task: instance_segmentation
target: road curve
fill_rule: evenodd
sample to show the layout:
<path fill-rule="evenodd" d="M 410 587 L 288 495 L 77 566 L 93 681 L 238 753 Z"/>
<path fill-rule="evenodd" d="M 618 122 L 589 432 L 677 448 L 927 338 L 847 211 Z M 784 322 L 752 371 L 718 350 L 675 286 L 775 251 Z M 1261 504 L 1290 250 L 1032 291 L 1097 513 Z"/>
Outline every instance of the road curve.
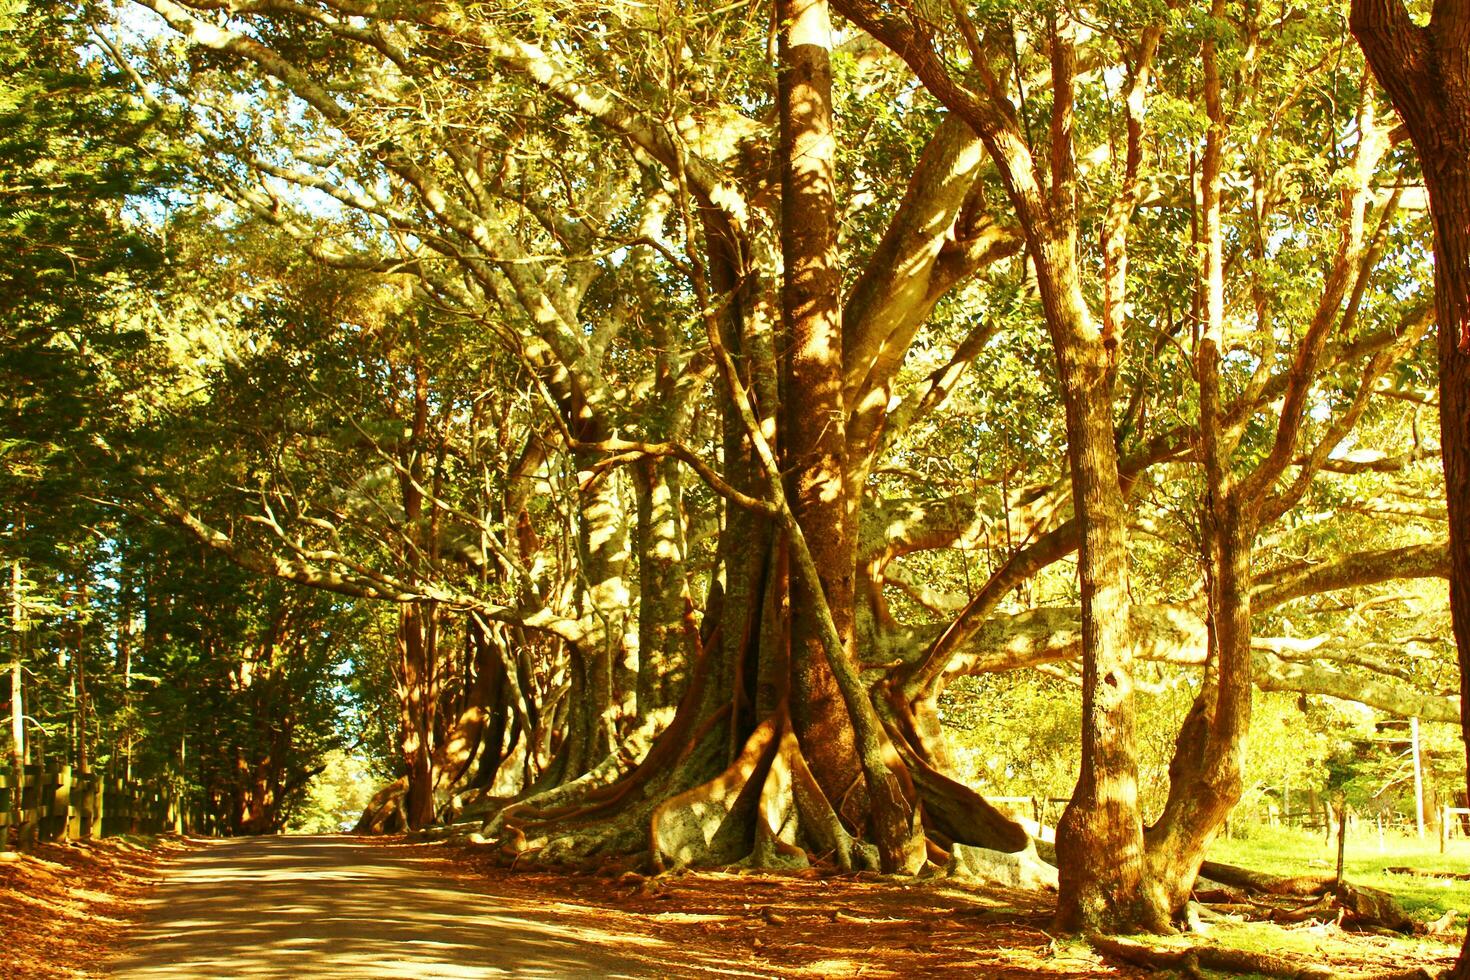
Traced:
<path fill-rule="evenodd" d="M 658 940 L 626 934 L 577 930 L 539 919 L 536 903 L 479 893 L 440 871 L 422 848 L 386 845 L 365 838 L 288 836 L 211 841 L 184 853 L 165 867 L 140 925 L 104 974 L 117 980 L 216 980 L 234 978 L 462 980 L 501 977 L 548 978 L 637 978 L 710 973 L 669 969 L 670 949 Z"/>

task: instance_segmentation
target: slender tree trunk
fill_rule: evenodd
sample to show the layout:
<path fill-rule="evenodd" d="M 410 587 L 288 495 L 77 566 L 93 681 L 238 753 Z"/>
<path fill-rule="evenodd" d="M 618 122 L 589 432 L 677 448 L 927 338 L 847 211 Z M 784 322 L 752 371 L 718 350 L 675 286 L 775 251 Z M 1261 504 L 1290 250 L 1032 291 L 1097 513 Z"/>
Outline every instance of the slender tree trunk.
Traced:
<path fill-rule="evenodd" d="M 1232 500 L 1212 522 L 1209 586 L 1209 653 L 1204 681 L 1178 736 L 1169 771 L 1171 787 L 1161 816 L 1146 834 L 1150 897 L 1159 915 L 1166 919 L 1182 911 L 1208 849 L 1241 796 L 1252 693 L 1250 574 L 1252 532 Z"/>
<path fill-rule="evenodd" d="M 1082 609 L 1083 687 L 1082 752 L 1078 783 L 1057 827 L 1056 844 L 1059 872 L 1058 923 L 1064 930 L 1113 932 L 1162 928 L 1144 893 L 1145 868 L 1142 818 L 1138 791 L 1129 607 L 1126 505 L 1119 474 L 1113 411 L 1116 339 L 1099 330 L 1084 298 L 1077 247 L 1076 166 L 1072 129 L 1076 66 L 1072 27 L 1063 17 L 1052 22 L 1051 51 L 1054 99 L 1051 115 L 1051 186 L 1047 204 L 1031 201 L 1028 234 L 1046 319 L 1056 355 L 1064 403 L 1073 496 L 1081 530 L 1078 564 Z"/>
<path fill-rule="evenodd" d="M 1208 848 L 1240 797 L 1253 685 L 1251 651 L 1250 565 L 1256 525 L 1253 502 L 1242 502 L 1223 425 L 1220 367 L 1224 341 L 1224 272 L 1221 209 L 1221 168 L 1226 127 L 1216 40 L 1212 34 L 1203 44 L 1205 103 L 1210 122 L 1201 169 L 1204 319 L 1195 360 L 1200 390 L 1200 445 L 1206 490 L 1200 509 L 1202 559 L 1206 570 L 1208 651 L 1203 684 L 1179 733 L 1170 765 L 1170 786 L 1163 813 L 1145 835 L 1149 896 L 1156 914 L 1165 920 L 1182 911 Z M 1225 0 L 1213 0 L 1211 17 L 1224 19 Z"/>
<path fill-rule="evenodd" d="M 567 775 L 579 775 L 614 749 L 622 720 L 633 717 L 637 675 L 636 664 L 630 663 L 629 635 L 632 599 L 626 576 L 629 553 L 628 517 L 614 474 L 595 475 L 593 456 L 578 460 L 579 481 L 590 485 L 583 495 L 579 544 L 586 587 L 579 612 L 585 624 L 585 638 L 579 646 L 584 657 L 582 668 L 583 697 L 589 698 L 584 718 L 591 727 L 579 736 L 586 740 L 585 762 Z"/>
<path fill-rule="evenodd" d="M 1082 598 L 1083 666 L 1082 762 L 1078 782 L 1056 829 L 1059 875 L 1058 922 L 1067 931 L 1122 931 L 1160 926 L 1146 908 L 1144 896 L 1143 828 L 1138 796 L 1129 614 L 1125 505 L 1118 479 L 1108 358 L 1101 342 L 1078 344 L 1067 342 L 1057 345 L 1066 404 L 1069 457 L 1075 498 L 1084 525 L 1078 563 Z M 1075 291 L 1074 302 L 1081 304 L 1080 289 Z"/>
<path fill-rule="evenodd" d="M 77 772 L 84 773 L 90 772 L 90 756 L 88 740 L 88 716 L 90 712 L 90 705 L 85 662 L 85 626 L 81 617 L 85 614 L 88 602 L 88 586 L 84 576 L 80 582 L 78 617 L 75 627 L 75 643 L 73 651 L 75 680 L 77 696 L 77 737 L 76 752 Z"/>
<path fill-rule="evenodd" d="M 633 468 L 638 502 L 637 549 L 639 570 L 637 715 L 644 718 L 653 710 L 674 706 L 683 694 L 698 640 L 685 621 L 693 607 L 685 574 L 679 475 L 675 461 L 642 460 Z"/>
<path fill-rule="evenodd" d="M 22 803 L 24 780 L 25 752 L 24 704 L 23 697 L 22 632 L 24 624 L 24 615 L 21 599 L 21 587 L 22 577 L 20 560 L 12 561 L 11 574 L 11 651 L 12 661 L 10 675 L 11 749 L 10 755 L 12 784 L 10 792 L 12 838 L 18 845 L 22 832 Z"/>
<path fill-rule="evenodd" d="M 437 744 L 433 767 L 437 790 L 442 793 L 450 791 L 464 779 L 487 734 L 486 729 L 498 711 L 502 727 L 504 719 L 504 688 L 505 668 L 484 623 L 477 616 L 468 616 L 465 623 L 465 669 L 453 722 L 448 726 L 445 737 Z M 499 762 L 500 744 L 504 727 L 493 733 L 493 744 L 487 744 L 486 752 L 495 756 L 495 765 Z"/>

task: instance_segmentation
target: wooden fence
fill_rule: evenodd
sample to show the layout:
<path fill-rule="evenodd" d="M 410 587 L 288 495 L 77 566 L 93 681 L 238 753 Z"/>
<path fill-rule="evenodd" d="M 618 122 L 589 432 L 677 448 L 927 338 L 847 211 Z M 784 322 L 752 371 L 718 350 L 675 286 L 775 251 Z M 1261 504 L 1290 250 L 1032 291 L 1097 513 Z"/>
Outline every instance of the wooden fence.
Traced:
<path fill-rule="evenodd" d="M 198 816 L 171 791 L 162 791 L 134 782 L 88 773 L 75 773 L 70 765 L 54 772 L 26 766 L 20 798 L 22 835 L 51 839 L 75 839 L 131 833 L 190 832 L 195 828 Z M 0 828 L 8 828 L 14 820 L 13 794 L 17 791 L 12 774 L 0 775 Z"/>

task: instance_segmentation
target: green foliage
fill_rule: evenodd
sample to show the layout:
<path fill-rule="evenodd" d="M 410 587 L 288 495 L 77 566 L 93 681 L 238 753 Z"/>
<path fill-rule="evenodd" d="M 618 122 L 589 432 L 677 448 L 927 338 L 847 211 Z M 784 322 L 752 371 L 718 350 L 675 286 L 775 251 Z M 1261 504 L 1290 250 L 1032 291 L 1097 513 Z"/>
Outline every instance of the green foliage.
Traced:
<path fill-rule="evenodd" d="M 627 589 L 600 608 L 587 580 L 586 488 L 604 479 L 635 524 L 624 460 L 566 447 L 566 439 L 677 440 L 729 479 L 742 478 L 740 433 L 705 338 L 707 300 L 762 411 L 779 415 L 776 135 L 767 21 L 738 6 L 444 3 L 445 16 L 536 44 L 547 66 L 673 141 L 677 163 L 504 62 L 467 34 L 394 19 L 417 6 L 388 3 L 348 25 L 271 6 L 194 4 L 212 23 L 239 30 L 300 71 L 263 73 L 238 52 L 192 48 L 167 30 L 95 22 L 120 47 L 107 51 L 86 30 L 103 5 L 0 3 L 0 487 L 7 502 L 5 556 L 24 565 L 25 653 L 53 756 L 92 712 L 99 762 L 185 782 L 239 820 L 268 787 L 276 817 L 299 805 L 296 827 L 333 827 L 367 771 L 395 777 L 402 674 L 393 641 L 396 610 L 363 595 L 446 596 L 446 651 L 462 637 L 464 609 L 491 602 L 538 623 L 502 638 L 527 664 L 528 700 L 565 698 L 571 669 L 546 620 L 589 622 L 627 636 L 639 602 Z M 1230 465 L 1242 474 L 1267 456 L 1279 427 L 1281 381 L 1318 309 L 1334 251 L 1363 75 L 1336 8 L 1295 0 L 1271 6 L 1229 4 L 1222 20 L 1193 5 L 1111 1 L 1069 6 L 1086 28 L 1072 129 L 1081 163 L 1074 203 L 1085 300 L 1103 306 L 1107 220 L 1124 186 L 1126 51 L 1152 19 L 1164 25 L 1140 149 L 1141 203 L 1128 221 L 1128 313 L 1116 362 L 1118 449 L 1128 467 L 1132 601 L 1203 609 L 1198 339 L 1201 327 L 1199 157 L 1206 127 L 1199 48 L 1214 39 L 1226 80 L 1224 397 L 1241 401 Z M 946 606 L 890 586 L 874 630 L 944 623 L 1002 567 L 1070 517 L 1067 420 L 1033 262 L 1018 251 L 941 289 L 879 399 L 913 399 L 978 325 L 996 328 L 940 405 L 884 432 L 863 503 L 973 501 L 969 527 L 863 569 L 924 583 Z M 840 254 L 848 291 L 876 252 L 942 113 L 903 66 L 851 31 L 835 53 Z M 1048 675 L 1017 670 L 955 681 L 941 703 L 963 774 L 990 793 L 1065 798 L 1076 775 L 1080 710 L 1073 669 L 1058 663 Z M 1437 464 L 1422 451 L 1405 470 L 1322 471 L 1286 516 L 1256 536 L 1257 578 L 1360 551 L 1439 540 Z M 1288 640 L 1339 639 L 1352 657 L 1315 665 L 1368 671 L 1437 695 L 1455 686 L 1440 586 L 1386 583 L 1339 590 L 1256 612 L 1256 631 Z M 1386 214 L 1380 194 L 1369 217 L 1382 254 L 1328 342 L 1329 362 L 1312 381 L 1299 453 L 1328 436 L 1359 390 L 1365 347 L 1418 321 L 1429 288 L 1422 213 Z M 1399 765 L 1360 748 L 1372 716 L 1346 716 L 1317 697 L 1259 696 L 1244 808 L 1257 812 L 1289 787 L 1378 799 Z M 1049 53 L 1041 39 L 1057 4 L 986 0 L 971 12 L 1002 43 L 996 66 L 1040 178 L 1053 166 Z M 1425 345 L 1403 356 L 1333 460 L 1424 450 L 1433 362 Z M 1141 665 L 1140 774 L 1146 813 L 1159 811 L 1178 725 L 1201 686 L 1198 665 Z M 729 589 L 731 507 L 689 478 L 679 531 L 693 622 Z M 338 575 L 331 593 L 261 580 L 158 524 L 163 492 L 242 555 L 268 555 Z M 942 262 L 956 263 L 972 227 L 1016 224 L 990 159 L 945 238 Z M 997 617 L 1080 603 L 1074 558 L 1064 554 L 1003 597 Z M 745 214 L 734 282 L 710 281 L 718 203 Z M 69 694 L 79 664 L 97 680 L 90 709 Z M 690 197 L 684 165 L 697 163 L 718 193 Z M 1413 166 L 1393 155 L 1374 181 L 1387 187 Z M 632 582 L 649 556 L 623 551 L 620 572 Z M 962 38 L 946 35 L 944 58 L 968 62 Z M 1038 500 L 1051 505 L 1029 525 L 1018 516 Z M 114 56 L 146 75 L 147 96 Z M 305 775 L 325 763 L 305 803 Z"/>
<path fill-rule="evenodd" d="M 366 807 L 379 782 L 363 758 L 340 749 L 332 749 L 323 756 L 321 764 L 325 768 L 308 783 L 304 797 L 286 825 L 288 832 L 310 834 L 335 833 L 351 828 Z"/>

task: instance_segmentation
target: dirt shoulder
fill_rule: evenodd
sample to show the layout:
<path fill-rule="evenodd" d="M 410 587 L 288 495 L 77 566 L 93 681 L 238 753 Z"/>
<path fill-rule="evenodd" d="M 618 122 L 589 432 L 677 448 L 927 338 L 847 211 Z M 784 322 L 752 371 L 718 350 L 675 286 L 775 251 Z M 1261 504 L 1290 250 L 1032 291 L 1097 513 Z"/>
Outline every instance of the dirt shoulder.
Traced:
<path fill-rule="evenodd" d="M 988 977 L 1148 977 L 1152 972 L 1099 956 L 1090 947 L 1052 932 L 1053 895 L 968 887 L 948 879 L 892 880 L 873 875 L 713 873 L 668 874 L 652 878 L 631 874 L 571 874 L 506 868 L 483 849 L 444 845 L 444 855 L 460 873 L 481 881 L 477 889 L 496 896 L 542 899 L 547 920 L 558 919 L 568 928 L 602 928 L 646 935 L 679 952 L 669 966 L 721 963 L 733 973 L 766 977 Z M 1245 951 L 1277 954 L 1322 967 L 1343 978 L 1383 977 L 1418 967 L 1433 975 L 1453 962 L 1462 935 L 1412 937 L 1348 931 L 1331 922 L 1306 921 L 1288 926 L 1228 918 L 1210 926 L 1204 935 L 1150 938 L 1162 948 L 1208 944 Z M 687 975 L 672 968 L 667 975 Z"/>
<path fill-rule="evenodd" d="M 137 920 L 142 908 L 140 900 L 156 882 L 159 858 L 188 845 L 179 841 L 111 838 L 95 841 L 42 844 L 27 852 L 0 852 L 0 976 L 54 980 L 97 977 L 96 967 L 107 958 L 120 936 Z"/>
<path fill-rule="evenodd" d="M 445 858 L 489 895 L 523 898 L 541 897 L 548 920 L 559 920 L 569 928 L 593 926 L 646 935 L 679 952 L 667 962 L 672 976 L 697 965 L 720 964 L 733 975 L 793 978 L 861 977 L 868 978 L 946 977 L 1044 978 L 1059 977 L 1143 977 L 1148 971 L 1108 963 L 1081 944 L 1060 940 L 1051 932 L 1052 900 L 1036 893 L 969 889 L 944 879 L 897 881 L 871 874 L 825 875 L 816 873 L 774 874 L 697 872 L 647 878 L 634 874 L 576 874 L 507 869 L 479 849 L 444 845 Z"/>

